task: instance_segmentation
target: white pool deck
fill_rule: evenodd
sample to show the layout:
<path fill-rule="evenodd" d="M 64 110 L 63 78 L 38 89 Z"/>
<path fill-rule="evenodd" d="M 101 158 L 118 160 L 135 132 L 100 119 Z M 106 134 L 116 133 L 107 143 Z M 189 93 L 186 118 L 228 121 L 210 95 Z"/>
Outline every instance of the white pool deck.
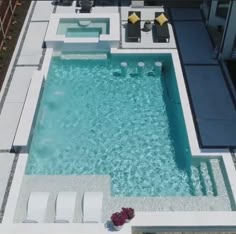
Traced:
<path fill-rule="evenodd" d="M 51 14 L 55 8 L 50 1 L 38 1 L 32 3 L 20 36 L 8 71 L 0 95 L 2 106 L 0 117 L 0 163 L 1 167 L 0 174 L 0 203 L 2 207 L 6 207 L 3 219 L 0 225 L 0 233 L 95 233 L 110 233 L 111 231 L 105 227 L 104 223 L 100 224 L 86 224 L 82 223 L 64 224 L 57 224 L 51 223 L 53 214 L 49 214 L 48 223 L 42 224 L 23 224 L 14 222 L 17 217 L 22 217 L 22 215 L 16 216 L 15 212 L 26 212 L 18 207 L 18 199 L 22 199 L 26 202 L 30 186 L 35 180 L 28 179 L 24 175 L 28 154 L 20 154 L 15 166 L 13 162 L 17 158 L 14 153 L 10 153 L 15 137 L 18 126 L 26 100 L 34 71 L 41 69 L 42 62 L 50 59 L 50 51 L 44 56 L 45 51 L 42 46 Z M 207 230 L 222 231 L 230 231 L 236 234 L 236 215 L 235 211 L 224 211 L 210 212 L 206 211 L 196 212 L 186 212 L 178 211 L 172 212 L 170 207 L 167 212 L 164 206 L 161 212 L 154 211 L 136 212 L 136 216 L 130 223 L 125 225 L 119 233 L 132 233 L 132 231 L 160 232 L 175 231 L 182 234 L 182 230 L 191 231 L 202 231 L 207 232 Z M 124 27 L 121 28 L 121 49 L 113 49 L 112 53 L 132 53 L 136 51 L 140 53 L 151 53 L 164 52 L 172 50 L 178 82 L 178 87 L 181 94 L 181 101 L 186 122 L 191 149 L 193 155 L 210 156 L 214 157 L 221 156 L 228 174 L 229 182 L 232 189 L 232 194 L 236 199 L 236 179 L 235 170 L 230 153 L 226 150 L 204 150 L 199 149 L 183 77 L 173 34 L 171 29 L 171 38 L 169 43 L 152 43 L 151 34 L 142 31 L 142 39 L 141 43 L 126 43 L 124 39 Z M 119 7 L 94 7 L 91 13 L 119 13 Z M 152 17 L 157 9 L 144 9 L 138 8 L 135 10 L 142 10 L 142 20 L 152 20 Z M 75 13 L 75 0 L 71 7 L 56 6 L 56 13 Z M 130 7 L 123 7 L 120 12 L 121 14 L 121 24 L 125 25 L 127 18 L 127 13 Z M 13 176 L 10 191 L 8 187 L 8 179 Z M 52 200 L 55 198 L 57 190 L 52 188 Z M 25 196 L 18 197 L 24 184 L 24 190 Z M 48 66 L 43 65 L 42 70 L 47 73 Z M 70 184 L 66 185 L 65 190 L 70 188 Z M 9 173 L 15 168 L 14 175 Z M 34 189 L 41 188 L 39 183 Z M 109 209 L 109 206 L 105 205 L 103 209 Z M 74 188 L 79 190 L 79 186 Z M 6 196 L 8 199 L 6 204 Z"/>

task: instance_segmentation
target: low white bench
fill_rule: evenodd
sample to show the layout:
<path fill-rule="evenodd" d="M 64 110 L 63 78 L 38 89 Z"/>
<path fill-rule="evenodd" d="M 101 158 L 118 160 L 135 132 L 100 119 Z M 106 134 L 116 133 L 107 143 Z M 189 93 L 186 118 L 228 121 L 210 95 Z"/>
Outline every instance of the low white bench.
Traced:
<path fill-rule="evenodd" d="M 23 110 L 21 116 L 20 120 L 15 137 L 13 144 L 13 150 L 16 152 L 25 152 L 27 148 L 34 119 L 35 114 L 37 107 L 38 102 L 40 95 L 41 89 L 43 82 L 43 76 L 42 72 L 38 71 L 34 71 L 28 91 Z"/>

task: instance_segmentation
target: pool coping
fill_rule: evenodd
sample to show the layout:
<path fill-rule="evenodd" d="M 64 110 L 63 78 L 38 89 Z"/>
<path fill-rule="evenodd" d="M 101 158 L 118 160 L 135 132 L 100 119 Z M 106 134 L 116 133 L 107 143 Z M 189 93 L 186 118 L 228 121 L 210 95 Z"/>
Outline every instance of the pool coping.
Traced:
<path fill-rule="evenodd" d="M 42 87 L 44 78 L 41 72 L 36 70 L 33 73 L 30 83 L 28 91 L 19 123 L 13 144 L 13 150 L 16 152 L 26 152 L 29 139 L 30 139 L 30 135 L 35 115 L 39 100 Z"/>
<path fill-rule="evenodd" d="M 236 226 L 235 222 L 236 218 L 236 214 L 233 212 L 137 212 L 133 221 L 125 226 L 120 232 L 123 233 L 131 233 L 133 229 L 142 230 L 142 228 L 147 226 L 152 227 L 158 227 L 162 230 L 173 230 L 175 227 L 175 231 L 180 230 L 207 230 L 218 231 L 222 230 L 227 231 L 236 231 Z M 21 185 L 23 178 L 28 156 L 27 154 L 20 154 L 15 173 L 7 204 L 6 211 L 4 215 L 3 222 L 0 226 L 0 231 L 4 233 L 30 232 L 39 233 L 47 233 L 51 232 L 64 233 L 74 232 L 93 233 L 103 233 L 108 231 L 104 228 L 104 224 L 83 224 L 79 223 L 61 225 L 63 224 L 13 224 L 13 219 Z M 236 177 L 234 168 L 230 153 L 228 150 L 219 150 L 205 149 L 203 150 L 199 148 L 189 105 L 187 93 L 185 95 L 181 95 L 181 99 L 187 132 L 191 150 L 193 157 L 201 155 L 202 156 L 221 156 L 224 162 L 233 192 L 234 198 L 236 197 Z M 47 49 L 43 65 L 41 71 L 43 71 L 47 74 L 49 66 L 45 65 L 51 61 L 52 49 Z M 182 75 L 182 71 L 179 59 L 173 61 L 177 66 L 175 72 Z M 182 94 L 181 89 L 186 89 L 183 77 L 181 82 L 178 83 L 179 93 Z M 9 78 L 16 57 L 13 56 L 7 75 Z M 145 51 L 145 53 L 156 53 L 160 50 L 155 50 L 139 49 L 138 53 Z M 122 53 L 134 53 L 135 50 L 129 49 L 122 49 Z M 4 85 L 0 96 L 2 97 L 7 83 L 7 79 L 5 79 Z M 178 56 L 178 51 L 173 49 L 174 56 Z M 186 104 L 189 110 L 185 113 L 184 108 Z M 18 50 L 15 50 L 14 55 L 16 56 Z M 194 127 L 189 131 L 188 127 Z M 159 51 L 165 52 L 164 48 Z M 115 52 L 116 48 L 111 51 Z"/>

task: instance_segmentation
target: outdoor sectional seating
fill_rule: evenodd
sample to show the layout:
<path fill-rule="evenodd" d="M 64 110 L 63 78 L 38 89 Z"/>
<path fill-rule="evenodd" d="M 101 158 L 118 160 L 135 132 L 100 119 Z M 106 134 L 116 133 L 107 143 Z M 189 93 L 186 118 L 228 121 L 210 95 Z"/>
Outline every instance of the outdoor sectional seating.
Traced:
<path fill-rule="evenodd" d="M 86 192 L 84 193 L 83 202 L 83 222 L 86 223 L 101 223 L 102 215 L 103 197 L 103 193 L 101 192 Z"/>
<path fill-rule="evenodd" d="M 59 192 L 57 196 L 55 209 L 56 207 L 55 216 L 55 223 L 72 223 L 74 218 L 76 206 L 76 201 L 77 193 L 75 192 L 71 192 L 68 191 L 64 192 Z"/>
<path fill-rule="evenodd" d="M 163 13 L 164 12 L 155 12 L 154 26 L 153 29 L 153 41 L 156 42 L 168 42 L 170 37 L 168 26 L 168 22 L 166 22 L 162 25 L 161 25 L 155 20 L 156 18 L 157 17 Z M 165 12 L 164 14 L 168 17 L 167 13 Z"/>
<path fill-rule="evenodd" d="M 26 209 L 26 218 L 21 222 L 26 223 L 42 223 L 46 222 L 49 198 L 50 194 L 49 192 L 31 192 L 28 201 Z M 76 210 L 77 196 L 77 192 L 64 191 L 58 193 L 56 200 L 55 207 L 55 218 L 54 223 L 73 223 L 75 216 Z M 102 223 L 103 192 L 85 192 L 83 199 L 83 223 Z"/>
<path fill-rule="evenodd" d="M 141 20 L 138 21 L 135 23 L 131 23 L 128 19 L 127 26 L 127 30 L 126 28 L 127 32 L 126 33 L 127 37 L 127 41 L 130 42 L 140 42 L 141 38 Z M 136 15 L 141 19 L 141 12 L 139 11 L 135 11 L 135 12 Z M 134 12 L 134 11 L 129 11 L 128 14 L 128 16 L 132 15 Z"/>

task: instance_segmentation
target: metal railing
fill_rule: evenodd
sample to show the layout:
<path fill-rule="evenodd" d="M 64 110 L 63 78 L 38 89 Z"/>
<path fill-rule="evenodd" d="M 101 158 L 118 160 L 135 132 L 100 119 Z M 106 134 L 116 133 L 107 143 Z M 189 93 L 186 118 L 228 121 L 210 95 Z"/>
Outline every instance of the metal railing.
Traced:
<path fill-rule="evenodd" d="M 5 0 L 1 2 L 0 9 L 0 51 L 2 47 L 4 42 L 6 39 L 7 34 L 12 18 L 13 15 L 17 4 L 17 0 Z"/>

